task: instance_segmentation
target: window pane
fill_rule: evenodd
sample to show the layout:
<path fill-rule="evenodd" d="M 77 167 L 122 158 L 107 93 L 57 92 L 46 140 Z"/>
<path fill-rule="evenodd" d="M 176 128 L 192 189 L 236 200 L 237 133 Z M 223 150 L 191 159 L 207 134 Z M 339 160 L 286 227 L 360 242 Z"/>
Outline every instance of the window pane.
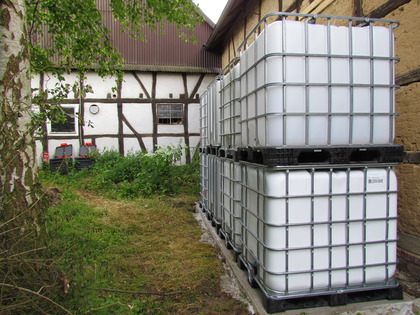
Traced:
<path fill-rule="evenodd" d="M 76 110 L 72 107 L 73 108 L 64 107 L 63 110 L 65 115 L 66 121 L 64 122 L 52 122 L 51 125 L 51 132 L 75 132 L 75 115 L 74 110 Z"/>
<path fill-rule="evenodd" d="M 183 105 L 179 104 L 158 104 L 157 111 L 158 119 L 158 123 L 161 124 L 182 124 L 183 109 Z"/>

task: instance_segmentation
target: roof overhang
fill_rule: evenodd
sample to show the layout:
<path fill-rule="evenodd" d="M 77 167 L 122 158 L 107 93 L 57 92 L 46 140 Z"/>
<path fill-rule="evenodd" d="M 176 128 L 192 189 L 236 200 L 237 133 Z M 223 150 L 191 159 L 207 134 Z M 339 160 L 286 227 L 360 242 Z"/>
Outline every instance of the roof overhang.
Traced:
<path fill-rule="evenodd" d="M 206 50 L 217 53 L 221 53 L 230 36 L 233 32 L 236 25 L 236 21 L 241 17 L 246 16 L 252 9 L 255 5 L 256 0 L 229 0 L 226 5 L 220 17 L 218 22 L 215 26 L 205 46 Z"/>

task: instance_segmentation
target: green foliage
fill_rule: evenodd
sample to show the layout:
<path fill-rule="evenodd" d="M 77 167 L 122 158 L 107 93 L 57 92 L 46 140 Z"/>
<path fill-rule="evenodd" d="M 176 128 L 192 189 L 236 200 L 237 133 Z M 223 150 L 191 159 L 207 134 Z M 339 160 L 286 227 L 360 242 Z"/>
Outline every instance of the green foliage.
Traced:
<path fill-rule="evenodd" d="M 49 73 L 60 81 L 55 88 L 34 95 L 34 104 L 38 106 L 40 110 L 34 115 L 33 124 L 34 128 L 44 125 L 46 119 L 58 121 L 62 115 L 57 113 L 57 107 L 72 89 L 76 95 L 84 94 L 91 91 L 90 87 L 71 87 L 60 82 L 64 80 L 63 73 L 69 73 L 76 69 L 82 78 L 85 73 L 94 70 L 102 77 L 114 76 L 117 82 L 122 79 L 122 65 L 124 61 L 119 52 L 113 45 L 111 39 L 111 31 L 102 24 L 104 12 L 99 8 L 107 1 L 83 0 L 40 0 L 34 1 L 26 0 L 27 10 L 27 20 L 30 40 L 29 45 L 31 69 L 32 73 Z M 162 22 L 167 21 L 177 26 L 179 36 L 185 40 L 195 40 L 194 31 L 195 25 L 203 21 L 203 17 L 196 11 L 193 3 L 189 0 L 150 0 L 144 1 L 110 0 L 110 7 L 116 23 L 120 23 L 123 31 L 128 31 L 131 36 L 144 40 L 144 33 L 146 28 L 154 30 L 158 28 L 162 31 Z M 43 37 L 49 37 L 48 41 L 42 41 Z"/>
<path fill-rule="evenodd" d="M 193 163 L 185 165 L 177 165 L 182 155 L 182 148 L 166 147 L 168 148 L 159 148 L 153 153 L 138 152 L 129 154 L 125 157 L 121 156 L 118 152 L 110 150 L 105 150 L 101 152 L 96 152 L 92 156 L 96 161 L 94 165 L 77 173 L 73 168 L 68 175 L 63 176 L 56 173 L 52 173 L 47 170 L 43 173 L 45 178 L 50 178 L 54 177 L 57 183 L 67 183 L 74 187 L 80 187 L 84 189 L 100 191 L 102 193 L 117 198 L 135 198 L 141 196 L 164 195 L 173 194 L 179 192 L 185 192 L 198 193 L 199 181 L 199 167 L 197 158 L 193 158 Z"/>

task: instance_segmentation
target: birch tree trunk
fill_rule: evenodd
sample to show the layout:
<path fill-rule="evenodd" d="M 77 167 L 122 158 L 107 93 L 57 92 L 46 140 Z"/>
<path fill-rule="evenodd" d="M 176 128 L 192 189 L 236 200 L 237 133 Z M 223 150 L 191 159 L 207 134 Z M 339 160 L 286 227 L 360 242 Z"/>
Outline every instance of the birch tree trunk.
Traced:
<path fill-rule="evenodd" d="M 0 0 L 0 146 L 0 232 L 3 248 L 10 246 L 11 238 L 16 238 L 23 234 L 39 233 L 39 229 L 36 217 L 39 213 L 37 211 L 38 204 L 36 191 L 39 187 L 36 171 L 35 158 L 35 141 L 29 126 L 31 105 L 30 73 L 25 5 L 25 0 Z M 9 245 L 4 244 L 6 238 Z"/>

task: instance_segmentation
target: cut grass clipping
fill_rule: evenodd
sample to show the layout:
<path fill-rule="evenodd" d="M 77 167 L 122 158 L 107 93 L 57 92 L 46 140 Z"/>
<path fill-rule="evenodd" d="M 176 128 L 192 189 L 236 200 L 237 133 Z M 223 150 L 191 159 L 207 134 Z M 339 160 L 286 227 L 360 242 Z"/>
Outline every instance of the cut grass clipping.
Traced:
<path fill-rule="evenodd" d="M 144 313 L 163 314 L 179 312 L 184 313 L 216 312 L 227 314 L 242 308 L 241 303 L 221 292 L 220 278 L 224 271 L 221 261 L 217 257 L 217 252 L 211 245 L 200 242 L 202 231 L 192 214 L 198 194 L 194 187 L 198 169 L 197 165 L 174 166 L 172 161 L 170 167 L 165 170 L 178 178 L 173 178 L 176 188 L 154 196 L 122 198 L 108 187 L 98 190 L 92 188 L 100 176 L 95 169 L 66 175 L 46 174 L 44 181 L 45 185 L 59 187 L 62 191 L 62 201 L 48 211 L 48 227 L 50 235 L 50 253 L 61 267 L 70 285 L 68 292 L 59 297 L 57 302 L 71 312 L 80 313 L 111 314 Z"/>

